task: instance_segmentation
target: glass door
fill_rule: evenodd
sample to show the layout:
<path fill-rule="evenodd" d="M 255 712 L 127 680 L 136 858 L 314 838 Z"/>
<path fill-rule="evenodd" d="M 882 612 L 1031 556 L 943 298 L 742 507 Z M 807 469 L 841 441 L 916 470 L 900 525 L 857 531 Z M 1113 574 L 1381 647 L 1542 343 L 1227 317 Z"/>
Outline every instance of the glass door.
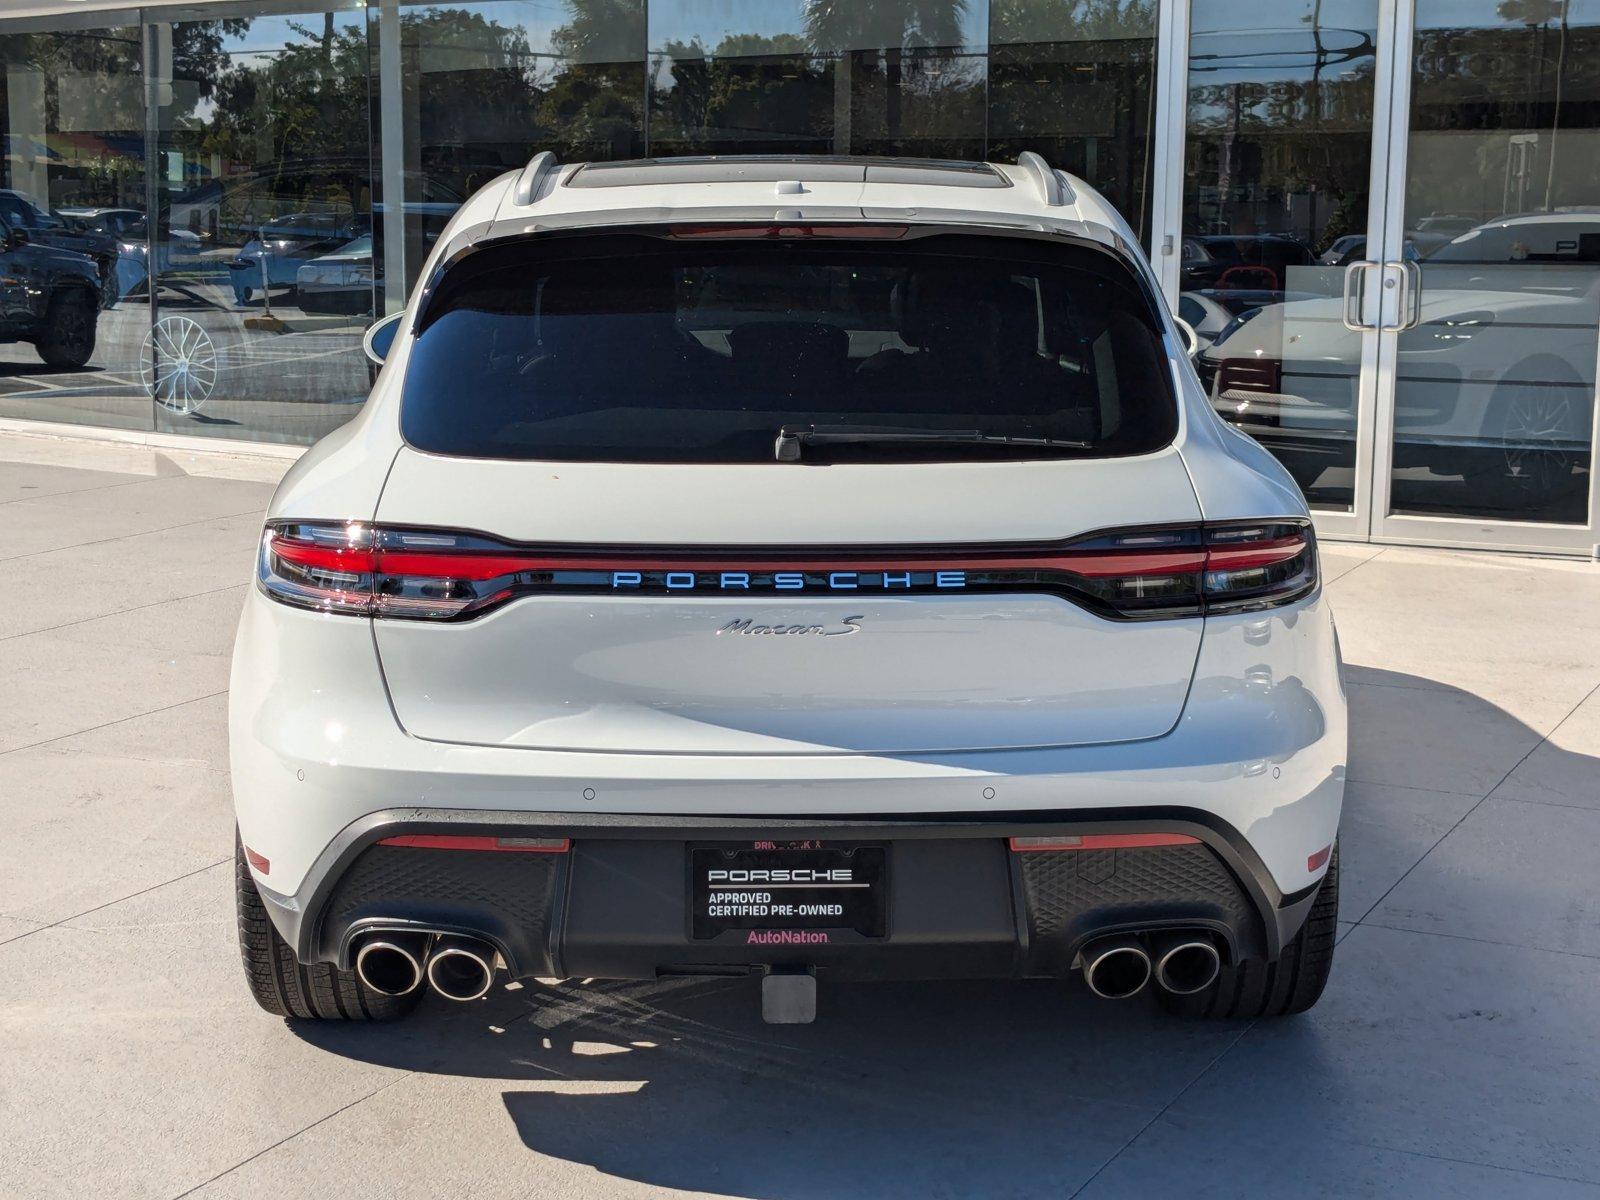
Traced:
<path fill-rule="evenodd" d="M 1393 37 L 1394 5 L 1373 0 L 1290 0 L 1262 9 L 1223 0 L 1193 0 L 1190 6 L 1185 153 L 1177 311 L 1200 335 L 1195 365 L 1219 415 L 1264 443 L 1288 468 L 1308 497 L 1324 535 L 1365 537 L 1368 531 L 1372 445 L 1382 273 L 1377 252 L 1385 219 L 1386 147 L 1390 122 L 1386 64 Z"/>
<path fill-rule="evenodd" d="M 1400 13 L 1392 75 L 1393 104 L 1382 282 L 1372 533 L 1374 539 L 1591 552 L 1595 543 L 1595 411 L 1600 322 L 1600 0 L 1415 0 L 1414 10 Z"/>

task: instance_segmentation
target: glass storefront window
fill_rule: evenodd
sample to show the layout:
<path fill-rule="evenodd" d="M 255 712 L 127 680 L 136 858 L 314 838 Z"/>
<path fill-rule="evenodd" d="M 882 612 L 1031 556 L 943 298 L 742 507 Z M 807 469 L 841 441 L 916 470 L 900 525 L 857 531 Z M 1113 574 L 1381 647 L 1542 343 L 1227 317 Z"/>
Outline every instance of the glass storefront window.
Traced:
<path fill-rule="evenodd" d="M 0 122 L 6 153 L 0 192 L 0 256 L 50 257 L 74 296 L 54 308 L 25 288 L 0 286 L 0 414 L 190 434 L 307 443 L 350 418 L 370 385 L 358 342 L 370 321 L 403 305 L 444 225 L 470 193 L 546 148 L 565 161 L 605 161 L 651 155 L 785 153 L 895 155 L 981 160 L 1036 150 L 1101 187 L 1144 236 L 1149 200 L 1157 0 L 1081 4 L 1058 0 L 462 0 L 257 0 L 12 21 L 0 16 Z"/>
<path fill-rule="evenodd" d="M 368 6 L 368 24 L 382 127 L 377 186 L 380 234 L 395 248 L 384 251 L 391 279 L 404 279 L 406 287 L 389 287 L 385 307 L 398 309 L 448 218 L 463 200 L 495 176 L 522 168 L 535 150 L 552 149 L 562 161 L 636 158 L 645 152 L 645 0 L 493 0 L 464 4 L 398 4 L 388 0 Z M 390 196 L 403 197 L 400 206 L 388 208 Z"/>
<path fill-rule="evenodd" d="M 373 308 L 374 266 L 365 15 L 347 4 L 299 11 L 163 23 L 149 27 L 155 65 L 156 187 L 160 215 L 153 252 L 157 288 L 143 373 L 160 431 L 309 443 L 344 422 L 365 397 L 369 381 L 359 342 Z"/>
<path fill-rule="evenodd" d="M 1600 4 L 1590 0 L 1419 0 L 1416 13 L 1405 197 L 1406 257 L 1414 263 L 1416 299 L 1397 349 L 1391 512 L 1586 524 L 1596 397 L 1597 328 L 1600 324 Z"/>
<path fill-rule="evenodd" d="M 649 7 L 651 153 L 658 155 L 705 153 L 835 153 L 977 159 L 984 156 L 988 4 L 963 0 L 931 3 L 896 0 L 856 4 L 783 0 L 746 6 L 704 3 L 700 0 L 653 0 Z"/>
<path fill-rule="evenodd" d="M 4 141 L 3 177 L 0 181 L 0 415 L 149 430 L 152 409 L 139 378 L 140 347 L 148 329 L 144 269 L 146 201 L 143 79 L 140 30 L 136 24 L 89 27 L 80 22 L 72 27 L 0 32 L 0 128 Z"/>
<path fill-rule="evenodd" d="M 1142 241 L 1146 238 L 1150 208 L 1150 146 L 1154 128 L 1157 9 L 1156 0 L 1132 0 L 1115 4 L 1081 4 L 996 0 L 991 5 L 987 116 L 988 158 L 1013 161 L 1024 149 L 1039 152 L 1053 165 L 1090 180 L 1124 214 Z"/>
<path fill-rule="evenodd" d="M 1192 7 L 1179 314 L 1196 329 L 1202 346 L 1195 363 L 1219 413 L 1263 442 L 1288 466 L 1313 506 L 1349 510 L 1354 500 L 1361 335 L 1343 325 L 1341 303 L 1345 265 L 1367 256 L 1366 241 L 1376 64 L 1377 0 L 1299 0 L 1249 12 L 1226 0 L 1194 0 Z"/>

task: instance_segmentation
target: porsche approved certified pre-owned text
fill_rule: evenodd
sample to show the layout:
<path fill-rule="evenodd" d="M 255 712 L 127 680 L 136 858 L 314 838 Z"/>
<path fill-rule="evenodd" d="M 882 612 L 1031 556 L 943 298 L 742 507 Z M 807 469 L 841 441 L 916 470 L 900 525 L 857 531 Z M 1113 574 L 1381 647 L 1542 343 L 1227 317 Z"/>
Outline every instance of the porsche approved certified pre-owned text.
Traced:
<path fill-rule="evenodd" d="M 1148 994 L 1176 1014 L 1233 1018 L 1290 1015 L 1316 1003 L 1333 961 L 1346 727 L 1337 645 L 1305 502 L 1281 466 L 1212 411 L 1127 224 L 1088 187 L 1029 154 L 1012 164 L 789 157 L 560 164 L 545 153 L 473 196 L 437 242 L 407 309 L 368 333 L 381 370 L 365 409 L 293 467 L 270 505 L 235 651 L 229 702 L 239 927 L 248 985 L 267 1011 L 300 1018 L 386 1019 L 408 1013 L 424 994 L 475 1002 L 509 981 L 751 975 L 768 1021 L 809 1021 L 828 981 L 1039 977 L 1075 980 L 1106 999 Z"/>

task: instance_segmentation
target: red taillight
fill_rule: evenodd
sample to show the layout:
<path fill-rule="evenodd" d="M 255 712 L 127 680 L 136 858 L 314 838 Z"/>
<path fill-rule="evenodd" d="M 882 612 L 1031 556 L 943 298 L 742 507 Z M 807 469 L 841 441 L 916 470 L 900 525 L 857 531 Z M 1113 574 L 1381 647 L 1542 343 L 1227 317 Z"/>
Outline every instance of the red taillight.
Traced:
<path fill-rule="evenodd" d="M 474 539 L 447 534 L 399 533 L 359 524 L 285 523 L 270 525 L 264 533 L 258 565 L 258 583 L 268 595 L 286 604 L 349 615 L 447 620 L 480 611 L 511 596 L 504 580 L 529 567 L 528 556 L 461 553 Z"/>
<path fill-rule="evenodd" d="M 248 847 L 244 847 L 244 854 L 249 865 L 262 875 L 270 874 L 270 861 L 263 855 Z"/>
<path fill-rule="evenodd" d="M 1256 524 L 1235 524 L 1207 527 L 1207 563 L 1202 585 L 1207 613 L 1254 610 L 1288 603 L 1311 593 L 1318 584 L 1318 568 L 1314 535 L 1308 522 L 1267 522 Z"/>
<path fill-rule="evenodd" d="M 384 528 L 357 523 L 274 522 L 264 533 L 258 569 L 259 584 L 268 595 L 286 604 L 347 615 L 428 620 L 465 619 L 525 594 L 730 595 L 794 600 L 800 595 L 1012 594 L 1053 593 L 1115 620 L 1149 620 L 1264 608 L 1293 601 L 1314 590 L 1317 580 L 1315 544 L 1307 522 L 1287 520 L 1121 531 L 1087 536 L 1056 546 L 982 550 L 847 550 L 778 556 L 769 550 L 618 552 L 526 549 L 470 534 Z"/>

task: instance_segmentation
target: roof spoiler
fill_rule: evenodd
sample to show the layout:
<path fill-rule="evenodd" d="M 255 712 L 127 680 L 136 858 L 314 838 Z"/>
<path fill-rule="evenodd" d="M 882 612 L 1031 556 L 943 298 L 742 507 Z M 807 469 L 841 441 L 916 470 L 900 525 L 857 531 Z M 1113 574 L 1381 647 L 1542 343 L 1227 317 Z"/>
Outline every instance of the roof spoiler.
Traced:
<path fill-rule="evenodd" d="M 526 206 L 532 203 L 546 177 L 555 171 L 559 164 L 553 152 L 548 150 L 536 153 L 529 161 L 518 177 L 512 193 L 513 202 L 519 206 Z"/>
<path fill-rule="evenodd" d="M 1040 154 L 1030 151 L 1024 151 L 1019 155 L 1016 165 L 1030 176 L 1044 204 L 1052 207 L 1069 205 L 1074 199 L 1072 191 Z"/>

